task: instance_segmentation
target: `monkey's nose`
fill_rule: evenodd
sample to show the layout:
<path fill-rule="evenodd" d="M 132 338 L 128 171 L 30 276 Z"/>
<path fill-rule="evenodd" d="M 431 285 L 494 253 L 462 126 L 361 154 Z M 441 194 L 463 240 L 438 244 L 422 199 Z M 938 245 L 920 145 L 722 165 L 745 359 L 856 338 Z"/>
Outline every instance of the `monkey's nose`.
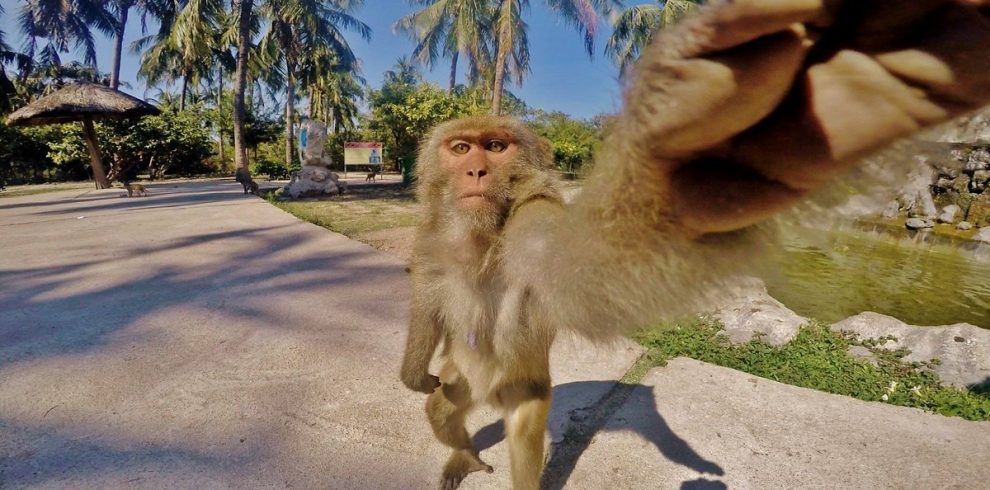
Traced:
<path fill-rule="evenodd" d="M 476 175 L 478 179 L 487 175 L 487 171 L 483 169 L 472 169 L 467 172 L 468 176 L 475 177 Z"/>

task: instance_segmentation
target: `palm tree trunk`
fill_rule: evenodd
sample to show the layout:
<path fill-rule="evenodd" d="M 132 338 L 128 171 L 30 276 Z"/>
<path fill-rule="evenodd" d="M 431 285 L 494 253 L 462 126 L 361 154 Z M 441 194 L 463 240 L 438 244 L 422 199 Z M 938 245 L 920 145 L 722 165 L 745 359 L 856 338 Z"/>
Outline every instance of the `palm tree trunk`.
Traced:
<path fill-rule="evenodd" d="M 118 90 L 120 78 L 119 79 L 121 61 L 122 47 L 129 10 L 133 2 L 130 0 L 122 0 L 117 3 L 119 14 L 119 25 L 115 36 L 114 43 L 113 59 L 110 83 L 110 87 Z"/>
<path fill-rule="evenodd" d="M 225 148 L 224 141 L 223 124 L 218 124 L 217 127 L 219 150 L 219 155 L 221 163 L 225 166 Z M 223 82 L 223 69 L 221 66 L 218 70 L 218 86 L 216 103 L 217 105 L 218 111 L 222 109 Z"/>
<path fill-rule="evenodd" d="M 455 51 L 452 56 L 451 67 L 449 77 L 449 85 L 448 92 L 453 93 L 456 83 L 456 74 L 459 51 Z"/>
<path fill-rule="evenodd" d="M 500 45 L 497 53 L 493 88 L 492 109 L 492 114 L 497 116 L 501 114 L 501 103 L 506 67 L 506 60 L 508 53 L 508 47 Z"/>
<path fill-rule="evenodd" d="M 287 98 L 285 112 L 285 129 L 286 143 L 285 152 L 286 164 L 292 166 L 294 151 L 294 134 L 293 130 L 294 110 L 295 84 L 293 73 L 294 67 L 287 62 L 286 94 Z"/>
<path fill-rule="evenodd" d="M 506 0 L 500 8 L 499 30 L 497 38 L 497 50 L 495 63 L 495 72 L 493 84 L 492 115 L 501 115 L 501 103 L 507 60 L 510 51 L 513 47 L 512 30 L 511 22 L 506 21 L 511 15 L 511 10 L 513 6 L 513 2 Z"/>
<path fill-rule="evenodd" d="M 185 107 L 188 89 L 188 83 L 189 77 L 188 71 L 183 74 L 183 79 L 180 100 L 180 111 L 184 111 Z"/>
<path fill-rule="evenodd" d="M 238 28 L 238 45 L 234 92 L 233 111 L 235 158 L 235 169 L 249 176 L 248 159 L 244 138 L 245 108 L 245 91 L 247 84 L 247 77 L 250 37 L 250 27 L 251 13 L 253 6 L 253 0 L 237 0 Z"/>
<path fill-rule="evenodd" d="M 94 181 L 97 189 L 102 189 L 109 188 L 109 184 L 98 146 L 96 133 L 91 119 L 85 118 L 82 123 L 84 136 L 90 155 Z"/>

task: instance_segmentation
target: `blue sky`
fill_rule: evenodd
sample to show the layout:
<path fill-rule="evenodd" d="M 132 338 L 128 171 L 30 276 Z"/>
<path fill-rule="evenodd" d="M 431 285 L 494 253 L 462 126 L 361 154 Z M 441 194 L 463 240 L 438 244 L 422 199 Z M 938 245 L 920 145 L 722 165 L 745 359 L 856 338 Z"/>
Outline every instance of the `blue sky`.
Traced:
<path fill-rule="evenodd" d="M 509 87 L 512 91 L 526 101 L 531 107 L 562 111 L 578 117 L 587 118 L 602 112 L 613 112 L 619 107 L 620 92 L 616 67 L 602 53 L 608 32 L 603 32 L 596 42 L 594 58 L 590 60 L 584 50 L 582 40 L 574 29 L 561 23 L 543 5 L 543 0 L 531 0 L 531 9 L 524 15 L 529 27 L 532 71 L 521 87 Z M 389 70 L 400 56 L 410 54 L 415 45 L 404 36 L 391 33 L 391 25 L 400 17 L 414 10 L 405 0 L 366 0 L 364 7 L 354 15 L 373 29 L 371 42 L 366 42 L 354 33 L 348 37 L 352 47 L 362 60 L 364 77 L 372 87 L 379 87 L 385 70 Z M 16 18 L 23 4 L 22 0 L 0 0 L 6 11 L 0 23 L 0 28 L 6 33 L 7 43 L 19 47 L 24 39 L 16 25 Z M 125 52 L 120 78 L 131 85 L 129 91 L 140 97 L 144 91 L 144 84 L 136 78 L 138 57 Z M 109 72 L 112 54 L 112 43 L 97 33 L 97 48 L 98 64 L 101 71 Z M 429 79 L 445 86 L 450 64 L 441 63 L 428 75 Z M 141 36 L 139 21 L 132 11 L 128 26 L 125 45 Z M 67 61 L 79 56 L 67 55 L 63 59 Z M 627 4 L 652 3 L 627 1 Z"/>

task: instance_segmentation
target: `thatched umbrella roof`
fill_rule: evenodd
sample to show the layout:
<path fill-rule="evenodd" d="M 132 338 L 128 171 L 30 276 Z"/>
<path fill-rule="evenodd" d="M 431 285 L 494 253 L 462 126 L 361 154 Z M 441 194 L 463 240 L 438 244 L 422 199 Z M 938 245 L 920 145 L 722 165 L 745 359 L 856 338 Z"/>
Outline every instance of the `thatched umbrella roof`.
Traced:
<path fill-rule="evenodd" d="M 110 187 L 97 143 L 93 121 L 101 119 L 116 119 L 160 114 L 160 110 L 141 100 L 105 86 L 88 82 L 76 82 L 19 109 L 8 116 L 6 123 L 10 126 L 55 124 L 82 121 L 84 137 L 90 154 L 94 180 L 98 189 Z"/>
<path fill-rule="evenodd" d="M 19 109 L 8 116 L 6 123 L 10 126 L 55 124 L 87 120 L 97 120 L 111 118 L 117 119 L 160 114 L 159 109 L 137 98 L 102 85 L 88 82 L 76 82 Z"/>

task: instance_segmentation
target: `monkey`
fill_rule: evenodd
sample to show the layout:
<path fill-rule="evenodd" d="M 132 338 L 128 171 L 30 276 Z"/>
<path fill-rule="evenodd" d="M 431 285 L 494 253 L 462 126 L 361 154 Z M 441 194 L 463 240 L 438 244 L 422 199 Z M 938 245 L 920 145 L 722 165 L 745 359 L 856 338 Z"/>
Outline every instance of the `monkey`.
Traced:
<path fill-rule="evenodd" d="M 847 2 L 822 0 L 724 0 L 710 2 L 695 15 L 660 33 L 643 51 L 624 94 L 624 107 L 607 135 L 582 192 L 568 205 L 562 200 L 548 144 L 514 118 L 480 115 L 435 126 L 421 143 L 417 159 L 417 197 L 427 210 L 415 237 L 409 275 L 412 289 L 409 326 L 399 379 L 410 389 L 427 395 L 425 414 L 438 441 L 453 449 L 441 472 L 441 488 L 456 488 L 469 473 L 494 471 L 475 450 L 463 420 L 477 404 L 488 403 L 503 412 L 513 488 L 534 489 L 540 486 L 544 457 L 544 433 L 550 402 L 549 350 L 559 331 L 572 331 L 600 343 L 677 314 L 701 311 L 730 273 L 750 266 L 768 221 L 812 196 L 872 152 L 921 129 L 978 108 L 990 101 L 990 30 L 988 1 L 964 0 Z M 428 369 L 438 349 L 441 366 L 435 376 Z"/>
<path fill-rule="evenodd" d="M 251 183 L 254 182 L 249 173 L 247 169 L 243 168 L 238 168 L 235 172 L 235 181 L 241 184 L 243 188 L 243 193 L 247 194 L 251 191 L 252 187 Z"/>
<path fill-rule="evenodd" d="M 134 197 L 134 193 L 140 196 L 148 196 L 148 190 L 142 184 L 132 183 L 125 183 L 124 186 L 127 191 L 127 197 Z"/>

